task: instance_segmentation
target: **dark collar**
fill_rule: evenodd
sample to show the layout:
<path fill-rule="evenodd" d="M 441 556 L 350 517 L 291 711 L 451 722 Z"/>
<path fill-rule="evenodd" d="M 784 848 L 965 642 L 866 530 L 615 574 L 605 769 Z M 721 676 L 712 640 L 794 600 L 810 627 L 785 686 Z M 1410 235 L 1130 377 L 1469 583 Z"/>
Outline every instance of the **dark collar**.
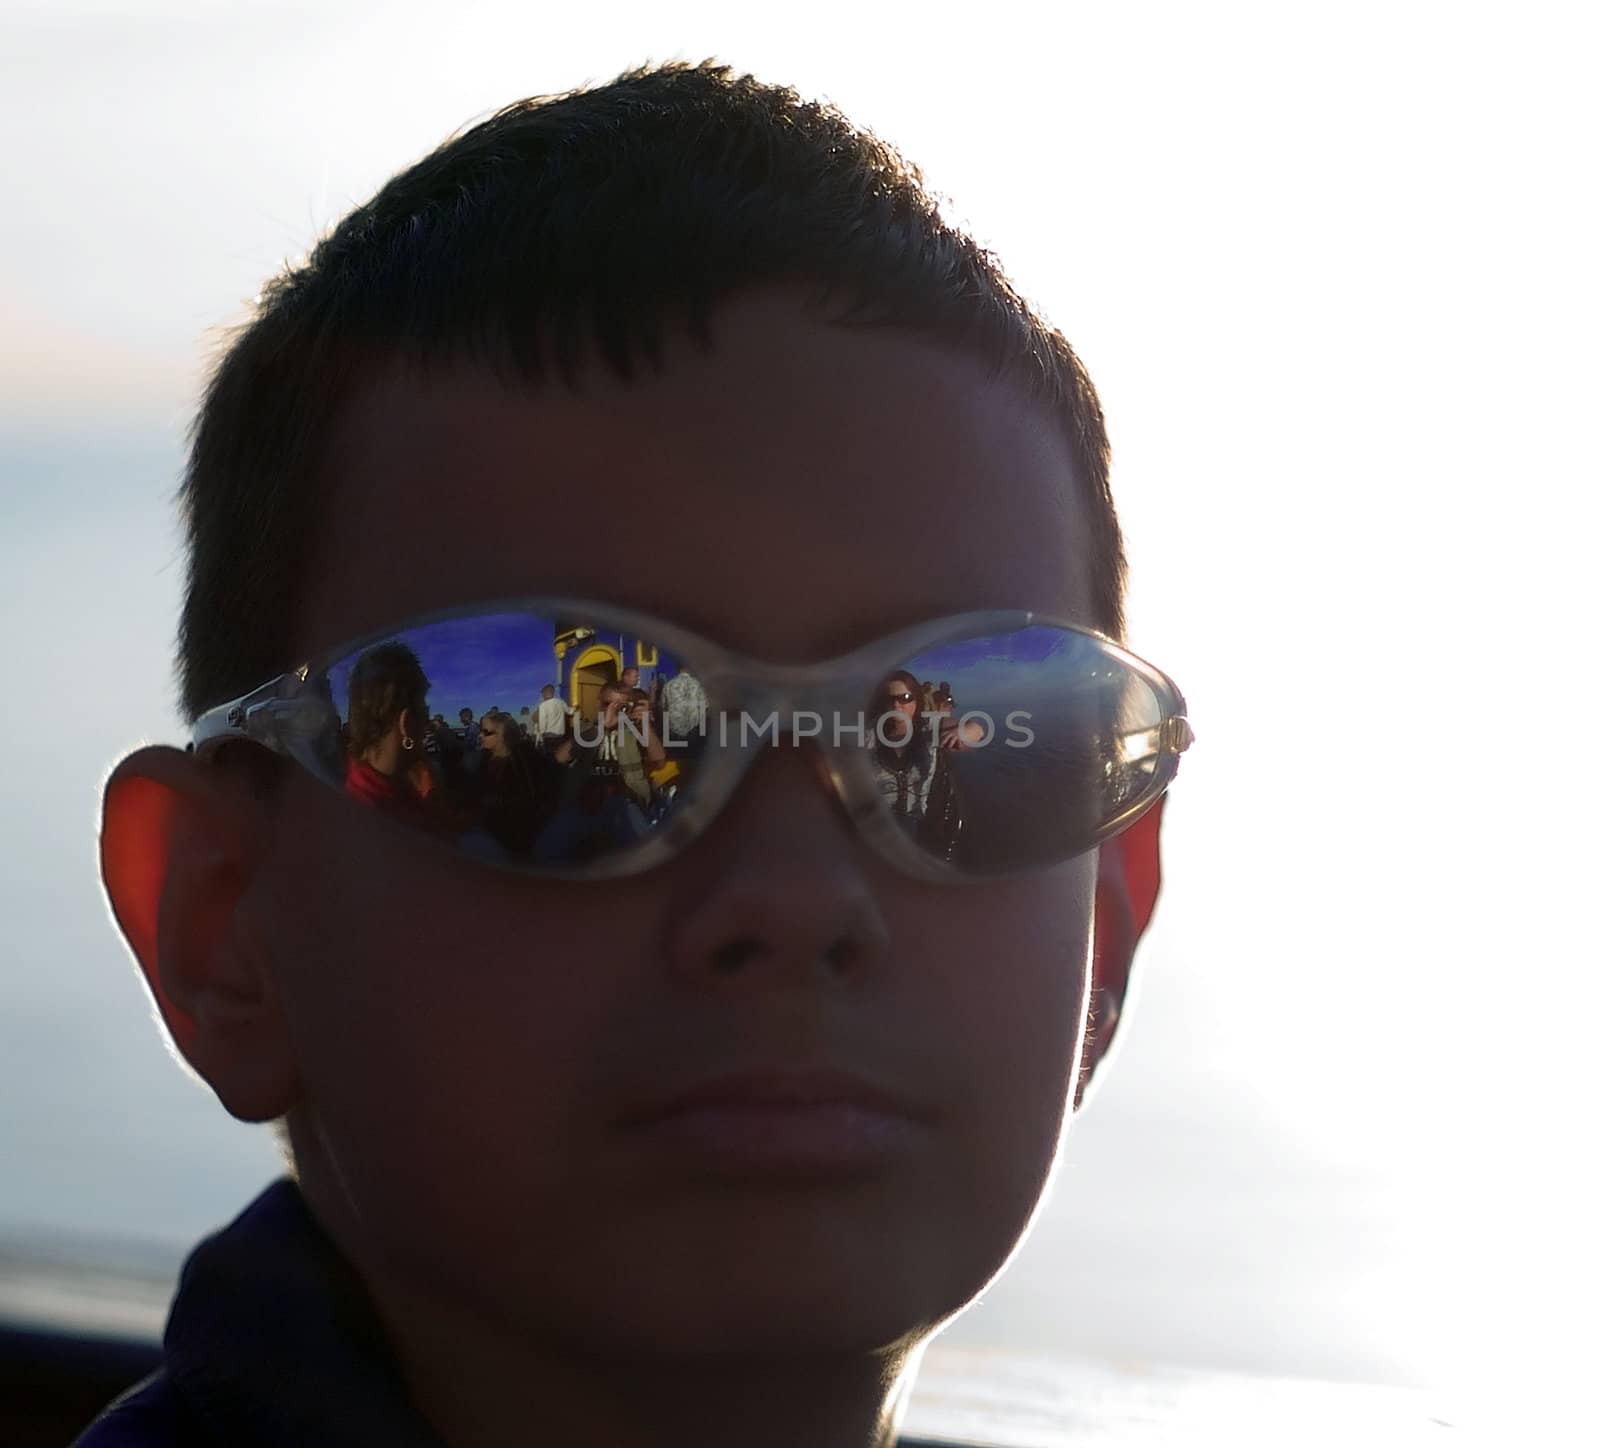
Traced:
<path fill-rule="evenodd" d="M 255 1447 L 342 1448 L 381 1443 L 390 1448 L 445 1448 L 441 1439 L 413 1406 L 362 1282 L 312 1215 L 295 1183 L 285 1178 L 271 1186 L 225 1230 L 202 1243 L 186 1262 L 165 1333 L 166 1368 L 172 1385 L 219 1442 Z"/>

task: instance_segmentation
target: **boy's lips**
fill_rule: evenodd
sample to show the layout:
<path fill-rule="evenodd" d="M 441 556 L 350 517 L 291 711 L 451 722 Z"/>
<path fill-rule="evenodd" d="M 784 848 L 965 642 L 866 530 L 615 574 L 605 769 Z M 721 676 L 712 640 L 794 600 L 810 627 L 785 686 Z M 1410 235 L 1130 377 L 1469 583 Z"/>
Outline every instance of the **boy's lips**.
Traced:
<path fill-rule="evenodd" d="M 665 1089 L 660 1095 L 624 1112 L 619 1123 L 625 1126 L 646 1126 L 683 1112 L 727 1106 L 758 1108 L 796 1108 L 844 1105 L 912 1119 L 924 1115 L 899 1096 L 854 1074 L 823 1068 L 765 1069 L 732 1072 Z"/>
<path fill-rule="evenodd" d="M 617 1122 L 626 1136 L 643 1146 L 662 1149 L 699 1171 L 721 1176 L 850 1176 L 882 1166 L 915 1145 L 928 1129 L 928 1116 L 895 1093 L 852 1074 L 820 1069 L 766 1070 L 731 1073 L 672 1088 L 624 1113 Z"/>

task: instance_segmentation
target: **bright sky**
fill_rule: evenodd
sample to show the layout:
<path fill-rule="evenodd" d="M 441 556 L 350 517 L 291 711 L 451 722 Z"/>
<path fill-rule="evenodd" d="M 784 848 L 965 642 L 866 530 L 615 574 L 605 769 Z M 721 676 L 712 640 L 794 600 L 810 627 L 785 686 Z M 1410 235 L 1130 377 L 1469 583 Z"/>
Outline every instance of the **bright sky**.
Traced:
<path fill-rule="evenodd" d="M 0 118 L 10 142 L 0 255 L 0 631 L 12 757 L 0 785 L 0 904 L 15 950 L 0 962 L 0 1223 L 186 1240 L 240 1206 L 273 1162 L 263 1136 L 232 1124 L 164 1057 L 92 880 L 94 794 L 113 755 L 146 737 L 176 738 L 168 658 L 180 576 L 168 505 L 204 351 L 266 277 L 398 168 L 499 104 L 663 59 L 717 57 L 836 103 L 908 153 L 1084 356 L 1105 400 L 1134 572 L 1131 642 L 1185 689 L 1199 736 L 1169 809 L 1168 883 L 1121 1058 L 1070 1143 L 1055 1194 L 1009 1276 L 951 1332 L 954 1341 L 1471 1388 L 1586 1362 L 1594 1289 L 1590 1036 L 1597 1007 L 1591 876 L 1595 483 L 1596 300 L 1592 58 L 1569 5 L 873 6 L 414 4 L 11 4 L 0 19 Z"/>

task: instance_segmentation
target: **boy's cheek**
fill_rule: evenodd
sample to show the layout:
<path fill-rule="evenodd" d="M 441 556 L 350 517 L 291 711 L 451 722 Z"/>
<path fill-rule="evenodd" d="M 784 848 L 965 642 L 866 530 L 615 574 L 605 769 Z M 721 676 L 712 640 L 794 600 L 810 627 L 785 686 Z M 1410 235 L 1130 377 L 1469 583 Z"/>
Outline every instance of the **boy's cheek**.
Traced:
<path fill-rule="evenodd" d="M 952 911 L 938 940 L 939 972 L 928 981 L 947 1021 L 944 1036 L 961 1042 L 945 1068 L 951 1076 L 971 1213 L 1000 1231 L 1002 1217 L 1020 1233 L 1046 1183 L 1066 1123 L 1079 1056 L 1090 958 L 1094 869 L 1090 859 L 1015 881 L 954 892 L 953 901 L 975 897 Z"/>
<path fill-rule="evenodd" d="M 261 882 L 275 934 L 270 946 L 286 1030 L 327 1149 L 351 1193 L 421 1217 L 458 1217 L 478 1191 L 476 1180 L 496 1181 L 530 1141 L 555 1142 L 566 1129 L 565 1103 L 574 1092 L 575 1042 L 600 1030 L 594 1016 L 603 1000 L 593 989 L 594 919 L 585 912 L 528 926 L 527 913 L 495 909 L 504 890 L 529 887 L 511 876 L 486 882 L 484 868 L 464 866 L 428 842 L 397 839 L 392 831 L 375 829 L 343 800 L 331 795 L 331 802 L 286 800 L 281 837 L 294 845 L 273 850 Z"/>

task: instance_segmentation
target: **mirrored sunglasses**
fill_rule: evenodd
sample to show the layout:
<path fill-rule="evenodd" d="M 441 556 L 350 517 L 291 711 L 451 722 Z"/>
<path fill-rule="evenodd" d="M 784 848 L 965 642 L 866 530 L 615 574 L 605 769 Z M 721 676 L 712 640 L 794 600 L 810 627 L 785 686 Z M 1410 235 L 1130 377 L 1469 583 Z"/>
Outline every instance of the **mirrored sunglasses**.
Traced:
<path fill-rule="evenodd" d="M 248 739 L 296 762 L 357 805 L 496 865 L 555 878 L 603 878 L 646 871 L 677 855 L 711 825 L 762 750 L 812 745 L 824 755 L 838 799 L 859 830 L 893 865 L 924 880 L 1001 878 L 1081 856 L 1135 821 L 1165 791 L 1193 737 L 1182 695 L 1167 676 L 1099 633 L 1022 611 L 979 612 L 921 624 L 827 662 L 785 667 L 743 657 L 662 619 L 585 600 L 529 599 L 438 612 L 330 650 L 197 720 L 193 748 L 205 755 L 229 739 Z"/>

